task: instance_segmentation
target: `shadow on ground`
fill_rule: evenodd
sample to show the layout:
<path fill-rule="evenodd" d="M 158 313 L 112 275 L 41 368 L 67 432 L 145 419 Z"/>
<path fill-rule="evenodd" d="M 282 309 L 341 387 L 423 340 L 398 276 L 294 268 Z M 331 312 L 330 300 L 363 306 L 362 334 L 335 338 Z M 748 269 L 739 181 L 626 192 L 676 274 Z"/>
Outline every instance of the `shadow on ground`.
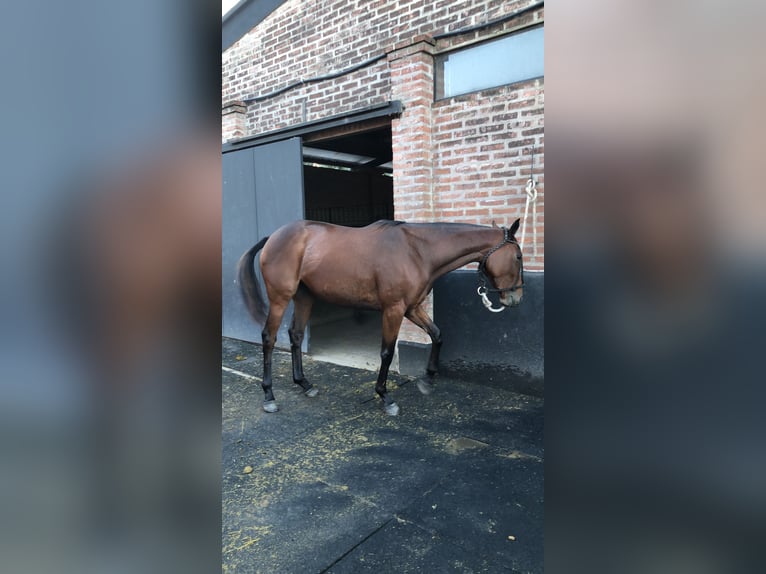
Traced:
<path fill-rule="evenodd" d="M 291 381 L 289 353 L 275 353 L 275 392 L 280 411 L 269 415 L 262 411 L 260 347 L 239 341 L 223 339 L 223 461 L 222 502 L 223 572 L 234 573 L 448 573 L 543 572 L 543 399 L 488 386 L 441 377 L 433 395 L 422 396 L 411 379 L 393 374 L 388 386 L 402 411 L 397 418 L 384 415 L 374 395 L 374 373 L 305 359 L 306 376 L 321 389 L 317 398 L 306 398 Z"/>

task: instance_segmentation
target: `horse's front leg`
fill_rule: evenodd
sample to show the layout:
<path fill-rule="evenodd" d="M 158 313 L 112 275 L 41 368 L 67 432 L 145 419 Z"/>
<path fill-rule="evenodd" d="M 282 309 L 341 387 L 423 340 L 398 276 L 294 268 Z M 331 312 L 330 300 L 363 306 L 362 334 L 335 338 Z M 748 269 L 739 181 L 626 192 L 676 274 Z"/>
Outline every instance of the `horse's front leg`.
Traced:
<path fill-rule="evenodd" d="M 386 386 L 388 374 L 395 350 L 395 346 L 399 331 L 404 315 L 404 309 L 402 304 L 384 309 L 383 314 L 382 344 L 381 347 L 381 364 L 377 380 L 375 389 L 377 393 L 381 398 L 383 402 L 383 407 L 386 413 L 393 416 L 397 415 L 399 411 L 399 407 L 388 395 Z"/>
<path fill-rule="evenodd" d="M 433 390 L 433 382 L 438 369 L 440 351 L 442 343 L 441 334 L 440 330 L 433 322 L 427 312 L 421 305 L 410 310 L 406 314 L 407 318 L 426 332 L 431 339 L 432 343 L 428 362 L 426 370 L 426 377 L 418 379 L 417 384 L 419 390 L 424 394 L 430 394 Z"/>

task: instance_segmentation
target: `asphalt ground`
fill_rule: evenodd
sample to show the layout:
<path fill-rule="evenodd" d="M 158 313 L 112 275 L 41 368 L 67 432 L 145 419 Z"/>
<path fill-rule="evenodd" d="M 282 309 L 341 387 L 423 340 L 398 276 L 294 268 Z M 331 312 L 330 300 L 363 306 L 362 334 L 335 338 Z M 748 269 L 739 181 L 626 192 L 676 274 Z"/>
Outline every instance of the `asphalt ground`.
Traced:
<path fill-rule="evenodd" d="M 291 380 L 290 353 L 274 352 L 274 388 L 279 412 L 270 415 L 262 411 L 263 394 L 260 384 L 262 366 L 260 346 L 223 338 L 222 523 L 223 573 L 448 573 L 543 572 L 543 399 L 503 389 L 496 381 L 492 386 L 439 376 L 434 393 L 422 396 L 412 378 L 391 374 L 388 389 L 402 410 L 396 418 L 384 414 L 374 392 L 374 372 L 303 359 L 306 375 L 321 391 L 315 398 L 307 398 Z"/>

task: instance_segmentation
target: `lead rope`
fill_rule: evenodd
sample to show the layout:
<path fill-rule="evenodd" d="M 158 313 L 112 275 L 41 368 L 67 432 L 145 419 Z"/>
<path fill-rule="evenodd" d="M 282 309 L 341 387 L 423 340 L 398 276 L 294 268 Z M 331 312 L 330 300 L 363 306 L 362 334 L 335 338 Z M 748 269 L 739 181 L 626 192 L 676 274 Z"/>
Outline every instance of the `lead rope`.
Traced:
<path fill-rule="evenodd" d="M 535 231 L 537 227 L 537 205 L 536 201 L 538 195 L 537 184 L 533 177 L 534 155 L 534 148 L 532 148 L 531 154 L 530 171 L 530 175 L 525 187 L 526 195 L 526 200 L 523 219 L 522 220 L 522 229 L 519 244 L 523 250 L 527 221 L 530 204 L 532 207 L 532 234 L 533 256 L 537 257 L 537 235 Z"/>

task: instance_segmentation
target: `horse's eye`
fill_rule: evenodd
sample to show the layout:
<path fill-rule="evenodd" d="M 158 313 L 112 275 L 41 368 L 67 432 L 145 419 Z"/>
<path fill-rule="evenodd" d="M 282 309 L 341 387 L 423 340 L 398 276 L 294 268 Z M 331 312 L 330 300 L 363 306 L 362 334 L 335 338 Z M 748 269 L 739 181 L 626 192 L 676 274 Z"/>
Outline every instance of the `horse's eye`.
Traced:
<path fill-rule="evenodd" d="M 522 254 L 520 253 L 516 256 L 517 260 L 521 260 L 522 258 Z"/>

